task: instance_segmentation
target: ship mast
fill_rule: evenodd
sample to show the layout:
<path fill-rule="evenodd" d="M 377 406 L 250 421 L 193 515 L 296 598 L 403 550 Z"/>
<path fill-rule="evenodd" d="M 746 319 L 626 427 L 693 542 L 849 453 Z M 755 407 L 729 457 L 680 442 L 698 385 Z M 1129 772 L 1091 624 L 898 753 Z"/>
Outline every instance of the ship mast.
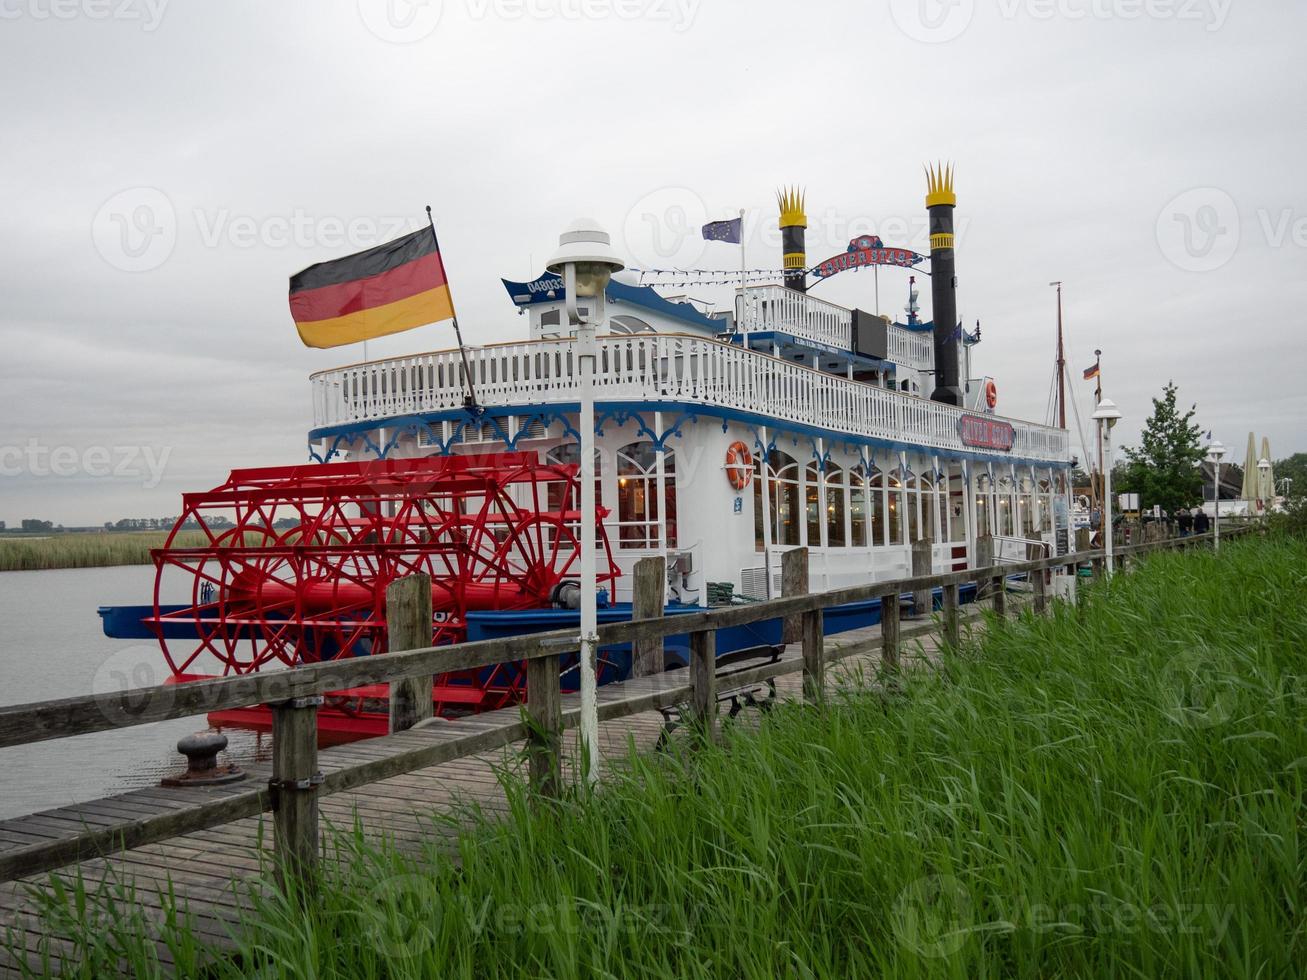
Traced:
<path fill-rule="evenodd" d="M 1056 281 L 1049 284 L 1057 288 L 1057 357 L 1056 361 L 1057 377 L 1058 428 L 1066 429 L 1065 382 L 1065 364 L 1063 326 L 1062 295 L 1062 281 Z"/>

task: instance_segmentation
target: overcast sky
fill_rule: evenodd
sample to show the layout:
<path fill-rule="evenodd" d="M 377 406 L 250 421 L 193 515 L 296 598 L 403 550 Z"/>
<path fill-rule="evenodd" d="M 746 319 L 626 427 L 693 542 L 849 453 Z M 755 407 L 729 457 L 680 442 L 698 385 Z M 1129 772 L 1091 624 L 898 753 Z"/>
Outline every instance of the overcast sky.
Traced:
<path fill-rule="evenodd" d="M 1055 306 L 1050 280 L 1064 279 L 1072 386 L 1087 416 L 1091 386 L 1078 378 L 1101 346 L 1106 393 L 1121 405 L 1128 444 L 1168 378 L 1240 461 L 1250 429 L 1269 436 L 1276 457 L 1307 449 L 1304 314 L 1307 219 L 1303 4 L 1281 0 L 747 0 L 264 0 L 0 0 L 0 73 L 4 91 L 0 167 L 1 520 L 41 517 L 69 525 L 179 512 L 179 493 L 218 484 L 231 467 L 303 461 L 310 418 L 309 373 L 360 358 L 359 348 L 313 351 L 299 344 L 286 304 L 289 274 L 417 226 L 432 203 L 465 336 L 474 343 L 519 339 L 526 331 L 498 281 L 539 273 L 561 227 L 580 214 L 599 218 L 632 266 L 733 268 L 739 253 L 693 233 L 703 221 L 749 209 L 749 265 L 779 267 L 774 188 L 785 182 L 807 187 L 810 260 L 840 251 L 859 232 L 925 251 L 923 160 L 957 161 L 960 312 L 985 326 L 976 371 L 998 378 L 1002 413 L 1043 420 L 1052 372 Z M 372 357 L 452 346 L 447 323 L 372 343 Z M 815 294 L 868 309 L 873 303 L 871 273 L 845 273 Z M 906 275 L 882 272 L 882 307 L 899 310 L 906 299 Z"/>

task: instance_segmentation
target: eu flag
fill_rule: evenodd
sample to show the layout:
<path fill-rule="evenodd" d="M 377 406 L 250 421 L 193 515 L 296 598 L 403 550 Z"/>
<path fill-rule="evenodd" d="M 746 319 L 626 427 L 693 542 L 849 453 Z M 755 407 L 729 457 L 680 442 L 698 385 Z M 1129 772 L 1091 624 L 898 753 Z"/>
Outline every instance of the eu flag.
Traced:
<path fill-rule="evenodd" d="M 704 225 L 702 229 L 702 237 L 708 241 L 717 241 L 738 244 L 742 242 L 742 218 L 738 217 L 733 219 L 713 222 Z"/>

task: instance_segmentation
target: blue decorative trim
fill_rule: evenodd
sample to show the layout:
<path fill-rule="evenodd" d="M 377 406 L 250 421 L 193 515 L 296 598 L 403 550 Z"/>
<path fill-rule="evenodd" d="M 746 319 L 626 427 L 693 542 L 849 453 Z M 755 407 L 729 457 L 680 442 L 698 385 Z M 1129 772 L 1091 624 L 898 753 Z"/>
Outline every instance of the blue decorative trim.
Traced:
<path fill-rule="evenodd" d="M 655 441 L 661 449 L 671 436 L 683 437 L 681 429 L 687 422 L 697 422 L 702 417 L 738 422 L 755 430 L 763 426 L 791 435 L 797 447 L 799 438 L 820 438 L 897 453 L 906 452 L 928 456 L 937 455 L 960 460 L 970 459 L 987 463 L 1016 463 L 1070 470 L 1071 463 L 1007 456 L 997 457 L 981 453 L 926 446 L 905 441 L 862 436 L 773 418 L 755 413 L 721 407 L 669 401 L 665 402 L 600 402 L 596 404 L 596 418 L 615 419 L 618 413 L 634 414 L 649 412 L 681 413 L 676 422 Z M 327 462 L 338 452 L 342 442 L 353 444 L 361 439 L 376 452 L 380 451 L 366 434 L 381 428 L 399 427 L 403 431 L 417 431 L 412 426 L 428 427 L 442 421 L 462 421 L 465 426 L 473 420 L 465 409 L 460 408 L 414 416 L 405 416 L 319 428 L 308 432 L 310 455 L 316 460 Z M 554 404 L 488 408 L 482 411 L 481 420 L 496 419 L 512 415 L 562 422 L 566 431 L 579 441 L 579 434 L 566 417 L 579 413 L 579 403 Z M 313 451 L 313 443 L 332 440 L 332 446 L 323 458 Z M 457 439 L 452 436 L 446 445 L 434 437 L 432 441 L 447 454 Z M 385 451 L 393 448 L 394 440 L 389 440 Z M 776 448 L 774 439 L 769 448 Z"/>

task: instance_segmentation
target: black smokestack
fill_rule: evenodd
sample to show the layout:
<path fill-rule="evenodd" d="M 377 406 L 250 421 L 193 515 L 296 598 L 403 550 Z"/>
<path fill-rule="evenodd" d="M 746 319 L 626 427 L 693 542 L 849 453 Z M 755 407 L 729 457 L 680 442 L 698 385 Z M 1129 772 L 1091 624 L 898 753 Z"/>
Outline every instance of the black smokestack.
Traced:
<path fill-rule="evenodd" d="M 962 406 L 964 401 L 959 381 L 959 349 L 961 341 L 957 315 L 954 222 L 956 199 L 953 186 L 953 168 L 949 167 L 927 168 L 928 192 L 926 203 L 928 207 L 931 249 L 933 332 L 935 363 L 935 386 L 930 399 L 951 405 Z"/>
<path fill-rule="evenodd" d="M 807 265 L 806 250 L 806 234 L 807 220 L 804 208 L 804 195 L 797 187 L 778 191 L 777 198 L 780 211 L 780 228 L 782 236 L 784 267 L 784 286 L 804 293 L 807 289 L 806 276 Z"/>

